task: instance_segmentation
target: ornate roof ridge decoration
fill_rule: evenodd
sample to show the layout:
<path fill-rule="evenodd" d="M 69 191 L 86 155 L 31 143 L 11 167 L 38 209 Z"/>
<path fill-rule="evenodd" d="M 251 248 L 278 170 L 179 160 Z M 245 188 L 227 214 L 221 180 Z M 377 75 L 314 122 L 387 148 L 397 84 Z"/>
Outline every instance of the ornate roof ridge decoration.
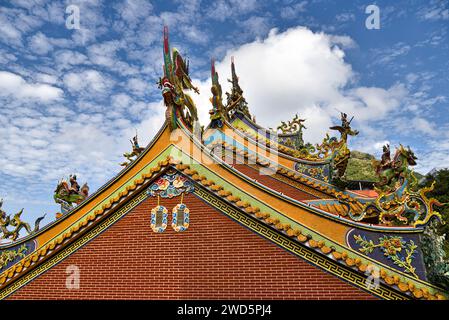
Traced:
<path fill-rule="evenodd" d="M 337 191 L 333 188 L 331 188 L 320 182 L 300 172 L 293 170 L 281 166 L 277 166 L 276 173 L 280 174 L 290 179 L 295 180 L 301 183 L 305 184 L 340 200 L 344 201 L 355 202 L 359 202 L 354 197 L 342 191 Z M 211 148 L 218 146 L 222 146 L 226 149 L 235 152 L 246 159 L 250 160 L 259 165 L 263 167 L 270 167 L 270 162 L 258 156 L 251 154 L 246 150 L 242 150 L 237 148 L 237 146 L 228 144 L 227 142 L 221 140 L 217 140 L 210 144 Z"/>
<path fill-rule="evenodd" d="M 281 121 L 281 123 L 277 128 L 277 130 L 279 130 L 284 134 L 293 134 L 298 132 L 302 132 L 302 129 L 306 129 L 306 128 L 302 123 L 306 121 L 306 119 L 301 119 L 297 113 L 295 117 L 287 122 Z"/>
<path fill-rule="evenodd" d="M 256 132 L 252 132 L 240 126 L 231 126 L 236 129 L 247 135 L 255 141 L 263 141 L 263 144 L 269 148 L 274 148 L 282 152 L 299 160 L 303 160 L 311 162 L 327 162 L 331 163 L 334 171 L 333 178 L 337 180 L 343 178 L 349 158 L 350 152 L 347 146 L 347 139 L 349 135 L 354 136 L 358 134 L 358 130 L 353 130 L 350 126 L 351 121 L 347 121 L 347 114 L 341 113 L 342 126 L 334 126 L 329 129 L 340 132 L 340 137 L 339 141 L 336 137 L 330 137 L 328 133 L 323 139 L 322 143 L 314 146 L 307 144 L 304 147 L 297 150 L 290 146 L 285 145 L 261 135 Z M 288 125 L 284 123 L 286 129 Z M 270 131 L 265 129 L 266 133 Z M 302 121 L 304 120 L 297 118 Z"/>
<path fill-rule="evenodd" d="M 211 62 L 211 77 L 212 81 L 211 92 L 213 96 L 209 99 L 212 105 L 212 109 L 209 112 L 211 121 L 210 126 L 212 128 L 222 128 L 224 121 L 228 121 L 229 119 L 228 113 L 225 106 L 223 105 L 222 98 L 222 88 L 219 82 L 218 72 L 215 69 L 215 61 L 212 57 Z"/>
<path fill-rule="evenodd" d="M 434 189 L 433 186 L 421 189 L 419 192 L 407 191 L 401 207 L 397 207 L 401 204 L 393 206 L 393 201 L 386 202 L 383 200 L 386 194 L 380 193 L 378 198 L 374 199 L 366 199 L 362 202 L 351 195 L 342 191 L 338 191 L 325 185 L 313 180 L 309 177 L 298 172 L 282 167 L 278 167 L 275 172 L 289 179 L 302 183 L 329 195 L 336 199 L 332 199 L 320 200 L 312 200 L 306 201 L 313 206 L 332 214 L 344 217 L 349 216 L 353 221 L 358 222 L 364 219 L 372 219 L 378 216 L 379 222 L 377 225 L 393 226 L 391 223 L 386 223 L 385 218 L 388 217 L 400 218 L 404 211 L 412 212 L 413 209 L 415 213 L 416 220 L 412 222 L 408 222 L 403 225 L 417 227 L 426 225 L 432 217 L 437 217 L 441 219 L 440 214 L 433 210 L 433 205 L 442 205 L 434 199 L 429 199 L 424 195 Z M 256 156 L 240 149 L 236 145 L 231 146 L 227 142 L 218 140 L 210 144 L 211 148 L 221 146 L 237 154 L 245 159 L 263 167 L 269 167 L 270 163 L 258 156 Z M 418 214 L 418 210 L 414 209 L 412 205 L 421 205 L 425 211 Z"/>
<path fill-rule="evenodd" d="M 87 183 L 85 183 L 80 187 L 77 181 L 77 175 L 70 175 L 68 181 L 62 178 L 58 183 L 56 189 L 55 189 L 53 198 L 56 203 L 61 205 L 61 212 L 56 214 L 56 218 L 60 218 L 62 215 L 66 214 L 74 208 L 74 204 L 78 205 L 86 199 L 89 195 L 89 188 Z"/>
<path fill-rule="evenodd" d="M 366 272 L 368 265 L 362 263 L 360 259 L 353 257 L 345 251 L 341 252 L 336 251 L 332 246 L 327 246 L 325 241 L 315 241 L 310 234 L 304 235 L 301 230 L 292 228 L 290 224 L 280 223 L 279 219 L 271 217 L 269 213 L 261 211 L 259 207 L 255 206 L 248 202 L 242 201 L 240 197 L 236 196 L 230 191 L 217 184 L 203 175 L 199 175 L 197 170 L 191 169 L 189 165 L 180 163 L 176 165 L 176 169 L 185 174 L 191 177 L 192 180 L 196 181 L 225 200 L 239 208 L 248 214 L 253 215 L 257 218 L 272 226 L 279 231 L 284 232 L 289 236 L 295 238 L 302 243 L 306 243 L 311 247 L 322 252 L 323 254 L 327 255 L 331 254 L 335 260 L 344 262 L 347 266 L 357 268 L 362 272 Z M 414 298 L 445 299 L 442 294 L 430 295 L 427 289 L 419 289 L 412 283 L 401 282 L 400 276 L 391 276 L 385 269 L 380 269 L 378 276 L 382 279 L 389 285 L 394 285 L 403 284 L 401 291 L 406 292 L 408 291 L 416 297 Z M 373 270 L 371 275 L 375 276 L 375 271 Z"/>
<path fill-rule="evenodd" d="M 193 85 L 189 73 L 189 62 L 182 57 L 175 47 L 170 51 L 168 31 L 168 27 L 164 26 L 163 54 L 164 58 L 164 72 L 163 77 L 158 80 L 159 87 L 162 91 L 163 100 L 166 107 L 166 120 L 169 125 L 170 130 L 178 129 L 177 119 L 180 118 L 189 126 L 191 130 L 196 131 L 199 127 L 197 109 L 193 100 L 185 90 L 192 90 L 199 95 L 199 89 Z"/>
<path fill-rule="evenodd" d="M 313 200 L 295 200 L 299 203 L 308 203 L 311 210 L 315 207 L 330 214 L 332 216 L 326 215 L 327 218 L 334 216 L 343 219 L 338 221 L 343 223 L 354 222 L 357 227 L 362 227 L 354 217 L 359 215 L 363 212 L 364 204 L 351 196 L 341 191 L 337 191 L 324 185 L 311 180 L 305 176 L 297 172 L 284 168 L 277 168 L 279 169 L 272 171 L 288 180 L 288 183 L 297 182 L 304 186 L 323 193 L 332 198 L 319 199 Z M 211 144 L 212 148 L 218 145 L 222 146 L 226 149 L 231 151 L 246 160 L 250 160 L 258 166 L 265 168 L 269 166 L 269 163 L 260 159 L 260 158 L 250 154 L 246 151 L 239 150 L 235 146 L 231 146 L 224 142 L 215 141 Z M 267 188 L 273 191 L 269 186 L 259 183 L 265 188 Z M 366 224 L 362 228 L 371 229 L 371 227 Z M 323 215 L 321 212 L 313 210 L 319 215 Z M 287 181 L 280 180 L 281 183 L 287 183 Z M 280 193 L 280 197 L 284 198 L 284 194 Z M 390 229 L 388 232 L 399 231 Z M 302 191 L 310 193 L 307 189 Z M 351 219 L 345 218 L 347 217 L 351 217 Z"/>
<path fill-rule="evenodd" d="M 274 148 L 281 151 L 283 153 L 298 159 L 300 160 L 313 161 L 326 161 L 326 159 L 318 156 L 318 154 L 312 154 L 308 152 L 304 152 L 304 149 L 300 150 L 296 150 L 288 146 L 280 144 L 273 140 L 267 138 L 258 134 L 259 133 L 254 133 L 242 127 L 238 126 L 232 126 L 237 130 L 248 136 L 257 142 L 258 141 L 263 141 L 263 145 L 269 148 Z"/>
<path fill-rule="evenodd" d="M 401 236 L 390 236 L 386 235 L 378 239 L 378 243 L 376 243 L 372 240 L 367 240 L 366 237 L 359 235 L 354 235 L 355 242 L 360 245 L 359 251 L 360 251 L 366 254 L 370 254 L 377 249 L 380 249 L 385 256 L 392 260 L 394 264 L 404 269 L 405 272 L 412 274 L 415 278 L 419 278 L 415 272 L 416 268 L 411 264 L 415 257 L 414 255 L 417 248 L 417 246 L 412 239 L 407 244 Z"/>
<path fill-rule="evenodd" d="M 15 242 L 19 236 L 22 229 L 25 229 L 28 235 L 33 234 L 38 231 L 40 226 L 40 222 L 45 218 L 45 213 L 43 216 L 36 219 L 34 224 L 34 228 L 32 229 L 29 223 L 22 220 L 21 216 L 24 210 L 23 208 L 12 216 L 7 214 L 2 208 L 3 204 L 3 199 L 0 199 L 0 241 L 2 240 L 9 239 L 13 242 Z"/>
<path fill-rule="evenodd" d="M 0 252 L 0 271 L 6 266 L 11 263 L 15 263 L 13 262 L 18 258 L 23 258 L 25 257 L 28 250 L 27 246 L 23 243 L 21 246 L 17 248 L 4 250 Z"/>
<path fill-rule="evenodd" d="M 81 230 L 91 226 L 93 222 L 100 219 L 111 209 L 129 195 L 133 193 L 139 186 L 143 185 L 145 181 L 154 177 L 164 168 L 168 166 L 177 164 L 178 162 L 171 157 L 167 157 L 166 160 L 161 161 L 147 173 L 142 174 L 139 178 L 137 178 L 121 192 L 115 197 L 111 198 L 108 202 L 103 204 L 100 209 L 98 209 L 86 215 L 76 222 L 69 228 L 38 248 L 32 253 L 22 259 L 0 274 L 0 290 L 18 278 L 32 267 L 38 264 L 46 257 L 53 253 L 62 246 L 66 244 L 73 238 L 80 234 Z"/>
<path fill-rule="evenodd" d="M 227 101 L 226 110 L 230 118 L 236 111 L 241 113 L 250 119 L 255 122 L 254 117 L 250 114 L 246 100 L 243 95 L 243 91 L 239 84 L 239 78 L 236 73 L 235 65 L 234 61 L 234 57 L 231 57 L 231 79 L 227 79 L 232 85 L 231 89 L 231 93 L 226 92 L 227 97 Z"/>
<path fill-rule="evenodd" d="M 442 218 L 440 213 L 434 210 L 434 206 L 440 207 L 444 205 L 433 198 L 430 199 L 425 195 L 434 189 L 434 183 L 429 187 L 418 189 L 417 184 L 417 180 L 409 166 L 415 166 L 417 158 L 414 153 L 409 147 L 405 148 L 401 145 L 397 148 L 393 159 L 390 158 L 390 148 L 388 144 L 383 147 L 382 161 L 373 161 L 380 181 L 374 187 L 379 196 L 371 203 L 365 205 L 366 211 L 370 210 L 378 213 L 380 222 L 389 225 L 401 224 L 412 225 L 415 227 L 427 225 L 433 217 L 441 222 Z"/>
<path fill-rule="evenodd" d="M 439 214 L 432 212 L 433 200 L 425 198 L 426 190 L 413 190 L 412 174 L 392 160 L 391 168 L 384 160 L 381 173 L 394 178 L 385 181 L 394 182 L 392 190 L 383 190 L 377 199 L 356 197 L 349 191 L 343 191 L 333 184 L 325 182 L 286 167 L 285 163 L 295 163 L 286 156 L 275 172 L 286 179 L 297 182 L 324 193 L 328 192 L 336 199 L 321 199 L 322 203 L 311 201 L 296 205 L 262 187 L 254 188 L 256 182 L 251 182 L 237 171 L 216 166 L 212 167 L 190 154 L 184 152 L 181 144 L 168 139 L 171 130 L 181 128 L 178 132 L 188 139 L 207 159 L 213 158 L 208 147 L 194 137 L 195 128 L 198 123 L 195 119 L 196 109 L 190 97 L 183 90 L 195 89 L 188 75 L 188 63 L 174 49 L 171 56 L 168 40 L 168 30 L 164 27 L 164 77 L 159 81 L 167 111 L 162 133 L 158 134 L 157 141 L 146 150 L 145 154 L 129 165 L 114 181 L 92 197 L 79 209 L 71 211 L 70 215 L 58 221 L 49 228 L 26 239 L 27 252 L 20 248 L 21 242 L 7 249 L 16 253 L 4 253 L 12 257 L 0 271 L 0 298 L 21 287 L 23 279 L 38 275 L 46 270 L 44 266 L 55 260 L 63 250 L 69 250 L 79 241 L 83 241 L 100 226 L 106 228 L 115 222 L 116 213 L 139 203 L 147 194 L 148 187 L 168 170 L 174 170 L 195 183 L 194 194 L 219 200 L 220 205 L 229 208 L 250 220 L 252 224 L 245 224 L 253 231 L 267 238 L 267 230 L 277 238 L 281 247 L 292 252 L 293 244 L 321 259 L 316 261 L 309 259 L 311 263 L 319 267 L 321 263 L 330 265 L 329 270 L 336 266 L 347 274 L 345 279 L 356 278 L 355 285 L 381 297 L 407 297 L 421 299 L 443 299 L 448 297 L 446 292 L 426 281 L 425 275 L 418 279 L 373 256 L 367 256 L 350 244 L 348 235 L 353 231 L 369 234 L 360 224 L 344 225 L 323 211 L 319 218 L 312 213 L 320 211 L 314 205 L 332 205 L 337 212 L 348 206 L 348 215 L 352 207 L 376 210 L 376 205 L 388 213 L 404 211 L 413 215 L 414 230 L 411 226 L 404 233 L 404 238 L 419 237 L 415 232 Z M 348 135 L 356 135 L 357 131 L 351 129 L 347 116 L 342 114 L 342 125 L 330 128 L 341 133 L 340 139 L 326 137 L 322 146 L 313 153 L 318 158 L 310 162 L 327 161 L 326 165 L 332 164 L 336 169 L 337 179 L 348 153 L 347 142 Z M 231 149 L 243 157 L 252 158 L 258 166 L 268 167 L 274 162 L 224 141 L 214 141 L 219 145 Z M 364 276 L 380 279 L 380 290 L 364 287 Z M 384 214 L 385 221 L 399 222 Z M 288 212 L 284 208 L 293 209 L 297 208 L 299 212 Z M 383 290 L 391 295 L 378 293 Z M 182 181 L 182 188 L 188 188 Z M 419 244 L 416 252 L 422 249 Z M 335 230 L 326 228 L 336 226 Z M 307 254 L 301 255 L 307 260 Z"/>
<path fill-rule="evenodd" d="M 277 138 L 280 144 L 281 144 L 295 150 L 299 150 L 308 147 L 304 145 L 303 134 L 303 129 L 307 129 L 303 124 L 307 119 L 300 119 L 298 114 L 296 114 L 295 117 L 287 122 L 281 121 L 281 124 L 276 128 L 282 132 L 282 134 L 278 134 Z"/>
<path fill-rule="evenodd" d="M 174 164 L 176 169 L 231 204 L 232 204 L 247 214 L 251 215 L 274 227 L 278 232 L 282 232 L 302 243 L 328 256 L 359 272 L 366 272 L 368 265 L 364 264 L 363 261 L 355 257 L 351 257 L 351 254 L 345 251 L 337 251 L 332 245 L 326 244 L 326 241 L 315 241 L 310 234 L 305 234 L 301 230 L 293 228 L 288 224 L 280 223 L 279 219 L 272 217 L 270 213 L 263 212 L 257 207 L 235 195 L 220 185 L 200 174 L 189 165 L 183 164 L 178 160 L 169 157 L 165 160 L 159 162 L 157 166 L 149 169 L 149 173 L 144 173 L 115 197 L 112 198 L 99 209 L 86 215 L 65 231 L 55 238 L 43 245 L 31 254 L 27 256 L 0 274 L 0 287 L 4 288 L 18 278 L 25 272 L 35 265 L 45 260 L 46 257 L 57 251 L 59 247 L 69 243 L 69 239 L 79 235 L 82 230 L 90 226 L 97 220 L 106 215 L 108 211 L 113 209 L 117 203 L 121 202 L 136 190 L 138 186 L 143 185 L 146 180 L 154 178 L 162 169 Z M 407 280 L 403 280 L 398 276 L 390 275 L 389 271 L 381 269 L 377 276 L 373 270 L 372 275 L 380 277 L 387 285 L 394 286 L 398 285 L 401 291 L 411 293 L 415 298 L 432 299 L 445 299 L 444 295 L 437 293 L 430 293 L 427 287 L 421 287 Z"/>
<path fill-rule="evenodd" d="M 147 191 L 148 195 L 153 197 L 157 196 L 163 198 L 173 198 L 184 194 L 193 192 L 194 188 L 192 183 L 183 176 L 179 174 L 174 170 L 169 170 L 166 172 L 150 185 Z"/>
<path fill-rule="evenodd" d="M 129 164 L 137 159 L 139 155 L 143 152 L 144 148 L 139 146 L 138 138 L 137 129 L 136 131 L 136 135 L 130 141 L 132 147 L 132 151 L 130 152 L 126 152 L 122 155 L 128 160 L 124 162 L 120 164 L 120 165 L 125 167 L 129 165 Z"/>

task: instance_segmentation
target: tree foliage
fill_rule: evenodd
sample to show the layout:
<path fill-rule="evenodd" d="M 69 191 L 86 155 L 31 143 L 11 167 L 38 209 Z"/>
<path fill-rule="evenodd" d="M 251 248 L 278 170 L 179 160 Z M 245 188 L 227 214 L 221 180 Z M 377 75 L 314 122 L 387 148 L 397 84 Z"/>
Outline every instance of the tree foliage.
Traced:
<path fill-rule="evenodd" d="M 437 228 L 438 235 L 449 235 L 449 169 L 442 169 L 428 174 L 422 180 L 420 184 L 421 187 L 430 186 L 435 180 L 434 190 L 428 193 L 427 195 L 434 198 L 438 200 L 442 203 L 446 203 L 448 204 L 436 209 L 438 211 L 442 214 L 444 224 L 439 224 Z M 446 239 L 444 246 L 445 251 L 447 256 L 449 256 L 449 239 Z"/>
<path fill-rule="evenodd" d="M 369 154 L 357 151 L 351 151 L 351 156 L 349 160 L 345 175 L 345 179 L 352 181 L 372 181 L 374 182 L 378 181 L 374 168 L 372 163 L 375 157 Z"/>

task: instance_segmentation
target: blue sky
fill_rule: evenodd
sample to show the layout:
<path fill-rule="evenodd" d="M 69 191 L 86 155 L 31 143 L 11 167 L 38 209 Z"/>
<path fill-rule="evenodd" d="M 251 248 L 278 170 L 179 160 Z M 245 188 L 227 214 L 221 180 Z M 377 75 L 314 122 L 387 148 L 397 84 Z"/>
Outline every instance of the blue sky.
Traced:
<path fill-rule="evenodd" d="M 121 154 L 129 149 L 129 139 L 137 128 L 143 145 L 148 143 L 162 123 L 164 111 L 156 82 L 161 73 L 162 59 L 161 35 L 164 23 L 169 26 L 171 43 L 190 59 L 192 77 L 201 90 L 200 96 L 195 96 L 203 124 L 207 119 L 210 57 L 215 57 L 224 91 L 228 88 L 230 56 L 235 56 L 237 69 L 252 112 L 257 116 L 257 121 L 268 127 L 274 127 L 282 120 L 287 120 L 297 112 L 307 118 L 305 138 L 318 143 L 332 122 L 338 121 L 338 108 L 355 116 L 354 125 L 362 133 L 350 142 L 352 148 L 380 155 L 382 142 L 410 145 L 420 158 L 416 170 L 424 173 L 435 167 L 446 166 L 449 160 L 449 34 L 449 1 L 331 1 L 309 0 L 247 1 L 221 0 L 210 2 L 197 0 L 167 1 L 24 1 L 1 1 L 0 19 L 0 197 L 4 198 L 6 211 L 13 212 L 25 206 L 25 217 L 30 221 L 44 212 L 48 213 L 45 222 L 53 220 L 58 207 L 53 203 L 52 194 L 58 180 L 76 172 L 80 183 L 88 181 L 92 192 L 120 171 Z M 380 30 L 367 30 L 365 8 L 371 4 L 380 7 Z M 66 7 L 75 4 L 80 10 L 80 30 L 66 28 Z"/>

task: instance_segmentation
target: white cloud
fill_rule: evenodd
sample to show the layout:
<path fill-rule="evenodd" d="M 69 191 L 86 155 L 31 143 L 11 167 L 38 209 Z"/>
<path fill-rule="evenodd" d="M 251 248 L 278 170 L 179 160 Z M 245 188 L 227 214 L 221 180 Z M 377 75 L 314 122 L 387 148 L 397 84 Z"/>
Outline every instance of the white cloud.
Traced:
<path fill-rule="evenodd" d="M 194 43 L 201 44 L 206 44 L 209 40 L 209 34 L 204 31 L 197 28 L 196 26 L 192 25 L 182 25 L 180 28 L 184 35 L 187 39 L 188 40 Z"/>
<path fill-rule="evenodd" d="M 2 64 L 6 65 L 11 62 L 17 61 L 17 57 L 13 54 L 8 52 L 1 49 L 0 50 L 0 64 Z"/>
<path fill-rule="evenodd" d="M 32 51 L 40 55 L 45 55 L 50 51 L 51 51 L 53 47 L 49 40 L 48 39 L 43 33 L 39 32 L 32 37 L 31 38 L 29 42 L 29 46 Z"/>
<path fill-rule="evenodd" d="M 2 27 L 0 34 L 0 39 L 6 43 L 21 44 L 22 37 L 22 33 L 9 22 L 4 16 L 0 15 L 0 24 Z"/>
<path fill-rule="evenodd" d="M 121 15 L 122 19 L 128 23 L 128 24 L 133 26 L 137 24 L 140 20 L 145 18 L 151 13 L 152 9 L 152 4 L 144 0 L 127 0 L 116 6 L 117 12 Z"/>
<path fill-rule="evenodd" d="M 0 96 L 11 96 L 17 99 L 29 99 L 41 101 L 46 102 L 58 99 L 62 97 L 63 93 L 61 89 L 47 84 L 35 83 L 29 83 L 23 79 L 20 75 L 5 71 L 0 71 Z"/>
<path fill-rule="evenodd" d="M 365 121 L 383 119 L 398 106 L 407 92 L 403 85 L 397 84 L 387 89 L 375 87 L 356 87 L 348 88 L 354 81 L 354 73 L 350 65 L 344 61 L 345 53 L 337 44 L 342 43 L 353 46 L 353 41 L 348 37 L 338 37 L 320 33 L 314 33 L 307 28 L 298 27 L 282 33 L 272 30 L 266 39 L 256 41 L 228 51 L 224 59 L 216 64 L 224 91 L 229 91 L 229 85 L 226 80 L 230 73 L 230 57 L 234 56 L 241 87 L 249 104 L 250 111 L 257 116 L 257 121 L 265 127 L 276 127 L 281 121 L 291 119 L 296 112 L 306 119 L 305 139 L 313 143 L 320 142 L 331 124 L 338 121 L 339 114 L 337 109 L 355 116 L 356 121 L 359 125 Z M 210 92 L 210 80 L 200 83 L 201 95 L 197 98 L 193 92 L 193 97 L 197 102 L 201 121 L 207 124 L 209 120 L 208 111 L 211 107 L 209 102 Z"/>
<path fill-rule="evenodd" d="M 355 21 L 355 15 L 352 13 L 347 12 L 345 13 L 341 13 L 336 15 L 336 17 L 335 17 L 338 22 L 342 22 Z"/>
<path fill-rule="evenodd" d="M 288 6 L 281 8 L 280 14 L 283 19 L 293 19 L 297 17 L 299 13 L 304 12 L 306 11 L 306 7 L 308 3 L 307 1 L 302 1 L 289 6 Z"/>
<path fill-rule="evenodd" d="M 89 59 L 92 63 L 108 69 L 109 72 L 114 71 L 118 73 L 122 76 L 134 75 L 138 73 L 138 69 L 117 57 L 117 51 L 125 47 L 125 42 L 121 41 L 114 40 L 95 44 L 88 47 L 88 53 Z"/>
<path fill-rule="evenodd" d="M 241 15 L 249 13 L 253 11 L 257 8 L 258 4 L 256 0 L 248 0 L 244 1 L 238 0 L 217 0 L 212 3 L 207 9 L 206 15 L 208 18 L 220 21 L 224 21 L 230 18 L 236 18 Z"/>
<path fill-rule="evenodd" d="M 118 94 L 111 97 L 112 103 L 115 108 L 123 109 L 123 110 L 127 108 L 131 102 L 131 98 L 128 95 L 121 93 L 122 94 Z"/>
<path fill-rule="evenodd" d="M 130 78 L 127 82 L 126 87 L 134 94 L 141 96 L 145 94 L 145 92 L 149 91 L 150 90 L 149 87 L 150 87 L 148 83 L 138 78 Z"/>
<path fill-rule="evenodd" d="M 63 82 L 70 92 L 75 93 L 79 93 L 83 94 L 87 93 L 94 94 L 100 94 L 98 95 L 106 94 L 109 89 L 112 85 L 112 80 L 109 79 L 96 70 L 91 69 L 89 70 L 85 70 L 81 72 L 71 72 L 67 74 L 63 77 Z"/>
<path fill-rule="evenodd" d="M 53 84 L 53 85 L 57 83 L 58 79 L 56 76 L 50 74 L 42 73 L 38 73 L 35 77 L 35 78 L 37 81 L 49 84 Z"/>
<path fill-rule="evenodd" d="M 425 20 L 449 20 L 449 9 L 448 2 L 444 0 L 432 0 L 431 3 L 424 7 L 419 10 L 418 10 L 417 14 L 420 19 Z"/>
<path fill-rule="evenodd" d="M 253 16 L 242 22 L 242 25 L 244 28 L 246 35 L 250 37 L 260 37 L 265 36 L 268 32 L 270 28 L 270 22 L 269 18 L 260 16 Z"/>
<path fill-rule="evenodd" d="M 92 45 L 88 49 L 88 55 L 90 60 L 95 64 L 101 65 L 107 67 L 111 67 L 114 65 L 116 52 L 121 46 L 120 41 L 109 41 L 101 43 Z"/>
<path fill-rule="evenodd" d="M 83 54 L 77 51 L 64 50 L 60 50 L 55 53 L 55 58 L 56 66 L 60 72 L 61 71 L 66 69 L 70 69 L 72 66 L 76 65 L 87 64 L 88 62 L 88 57 Z"/>
<path fill-rule="evenodd" d="M 416 130 L 425 134 L 432 136 L 437 136 L 439 131 L 435 129 L 435 124 L 430 122 L 424 118 L 417 117 L 413 117 L 415 118 L 411 119 L 410 123 L 412 130 Z"/>
<path fill-rule="evenodd" d="M 402 100 L 406 95 L 407 91 L 403 85 L 397 84 L 388 89 L 373 87 L 361 87 L 350 91 L 349 94 L 354 98 L 359 100 L 349 102 L 345 101 L 342 107 L 349 112 L 357 115 L 358 120 L 362 121 L 366 120 L 370 120 L 370 121 L 382 119 L 391 111 L 400 106 Z"/>

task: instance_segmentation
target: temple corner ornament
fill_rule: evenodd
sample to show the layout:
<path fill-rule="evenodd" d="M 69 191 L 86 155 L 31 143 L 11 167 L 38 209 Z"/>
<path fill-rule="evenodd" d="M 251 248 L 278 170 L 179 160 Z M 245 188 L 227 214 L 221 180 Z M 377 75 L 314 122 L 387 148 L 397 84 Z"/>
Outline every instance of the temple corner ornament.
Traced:
<path fill-rule="evenodd" d="M 56 203 L 61 205 L 61 214 L 64 214 L 71 210 L 74 206 L 74 204 L 78 205 L 89 196 L 89 188 L 86 182 L 81 188 L 78 183 L 76 175 L 69 175 L 69 183 L 64 179 L 58 182 L 58 184 L 54 192 L 54 199 Z"/>
<path fill-rule="evenodd" d="M 199 95 L 199 89 L 193 85 L 189 73 L 189 62 L 182 57 L 175 47 L 170 53 L 168 31 L 168 27 L 164 26 L 164 44 L 163 48 L 164 66 L 164 73 L 163 77 L 159 79 L 158 85 L 162 92 L 164 103 L 166 107 L 166 120 L 169 126 L 172 131 L 178 128 L 177 119 L 180 118 L 194 131 L 198 125 L 198 118 L 197 109 L 193 100 L 184 90 L 192 90 Z"/>
<path fill-rule="evenodd" d="M 7 215 L 5 211 L 2 209 L 3 203 L 3 199 L 0 199 L 0 239 L 9 239 L 13 242 L 17 240 L 19 236 L 22 229 L 25 229 L 28 234 L 32 234 L 38 231 L 40 223 L 45 217 L 45 213 L 43 216 L 36 219 L 34 224 L 34 228 L 32 229 L 29 223 L 25 222 L 20 218 L 22 214 L 24 209 L 22 209 L 11 217 L 11 215 Z"/>
<path fill-rule="evenodd" d="M 138 136 L 136 131 L 136 135 L 130 140 L 132 147 L 132 151 L 128 153 L 129 152 L 124 153 L 123 156 L 128 160 L 124 162 L 119 165 L 126 167 L 132 162 L 141 154 L 144 149 L 145 148 L 140 147 L 138 140 Z"/>

